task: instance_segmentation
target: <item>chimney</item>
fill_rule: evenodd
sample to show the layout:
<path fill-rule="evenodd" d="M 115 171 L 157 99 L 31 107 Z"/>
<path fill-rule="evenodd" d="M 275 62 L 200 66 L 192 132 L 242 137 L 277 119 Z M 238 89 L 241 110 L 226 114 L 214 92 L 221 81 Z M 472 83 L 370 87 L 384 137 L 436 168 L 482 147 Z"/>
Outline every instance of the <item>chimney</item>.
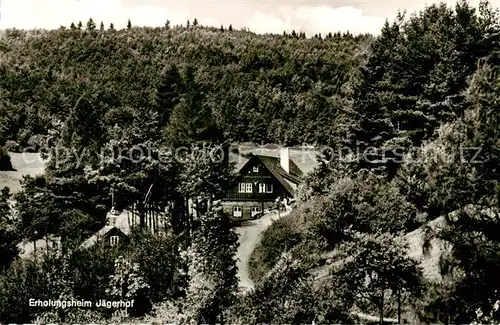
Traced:
<path fill-rule="evenodd" d="M 280 151 L 280 164 L 283 169 L 288 173 L 290 173 L 289 164 L 289 148 L 282 147 Z"/>

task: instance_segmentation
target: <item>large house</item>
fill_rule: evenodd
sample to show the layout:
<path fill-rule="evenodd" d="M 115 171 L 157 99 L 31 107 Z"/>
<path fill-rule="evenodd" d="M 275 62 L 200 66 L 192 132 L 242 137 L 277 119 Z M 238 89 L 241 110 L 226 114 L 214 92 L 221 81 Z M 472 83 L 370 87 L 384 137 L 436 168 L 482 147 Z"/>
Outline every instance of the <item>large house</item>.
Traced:
<path fill-rule="evenodd" d="M 244 220 L 251 219 L 267 210 L 275 205 L 278 200 L 287 202 L 295 197 L 297 186 L 303 173 L 290 158 L 289 153 L 289 148 L 282 148 L 280 151 L 280 158 L 276 157 L 260 155 L 250 155 L 250 158 L 239 168 L 237 168 L 237 181 L 235 185 L 227 191 L 226 195 L 222 200 L 222 205 L 225 211 L 231 215 L 235 220 Z"/>

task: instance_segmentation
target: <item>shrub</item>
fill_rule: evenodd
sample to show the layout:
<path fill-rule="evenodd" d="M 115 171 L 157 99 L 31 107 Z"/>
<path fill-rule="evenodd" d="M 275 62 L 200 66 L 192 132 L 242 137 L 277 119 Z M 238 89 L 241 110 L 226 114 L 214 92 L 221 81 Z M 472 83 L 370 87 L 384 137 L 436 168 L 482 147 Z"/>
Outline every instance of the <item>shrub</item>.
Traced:
<path fill-rule="evenodd" d="M 273 267 L 281 256 L 283 251 L 292 249 L 295 246 L 301 241 L 301 232 L 297 227 L 297 216 L 294 212 L 293 214 L 282 218 L 276 221 L 262 233 L 262 241 L 258 244 L 253 252 L 252 252 L 249 263 L 249 275 L 252 281 L 256 282 L 264 277 Z"/>
<path fill-rule="evenodd" d="M 2 148 L 0 148 L 0 170 L 10 170 L 14 169 L 12 167 L 11 158 L 6 149 Z"/>
<path fill-rule="evenodd" d="M 5 150 L 12 152 L 20 152 L 22 151 L 21 146 L 16 142 L 11 140 L 7 140 L 4 146 Z"/>

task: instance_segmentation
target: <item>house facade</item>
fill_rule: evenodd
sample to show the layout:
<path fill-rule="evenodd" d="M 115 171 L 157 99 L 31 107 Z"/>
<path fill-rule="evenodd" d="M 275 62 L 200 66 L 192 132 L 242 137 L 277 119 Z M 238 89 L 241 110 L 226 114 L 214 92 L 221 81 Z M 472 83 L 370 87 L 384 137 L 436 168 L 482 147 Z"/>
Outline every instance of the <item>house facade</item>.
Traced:
<path fill-rule="evenodd" d="M 230 215 L 236 220 L 244 220 L 253 219 L 254 217 L 275 206 L 278 199 L 287 202 L 295 197 L 296 191 L 302 175 L 302 171 L 297 166 L 290 158 L 288 148 L 282 148 L 280 152 L 280 158 L 276 157 L 260 155 L 251 155 L 248 161 L 241 166 L 237 171 L 237 179 L 234 186 L 228 190 L 222 201 L 223 210 Z"/>
<path fill-rule="evenodd" d="M 88 248 L 94 245 L 101 240 L 106 246 L 117 246 L 129 242 L 128 233 L 130 232 L 130 228 L 127 221 L 130 217 L 126 215 L 126 212 L 119 213 L 113 209 L 107 214 L 107 224 L 81 244 L 79 248 Z"/>

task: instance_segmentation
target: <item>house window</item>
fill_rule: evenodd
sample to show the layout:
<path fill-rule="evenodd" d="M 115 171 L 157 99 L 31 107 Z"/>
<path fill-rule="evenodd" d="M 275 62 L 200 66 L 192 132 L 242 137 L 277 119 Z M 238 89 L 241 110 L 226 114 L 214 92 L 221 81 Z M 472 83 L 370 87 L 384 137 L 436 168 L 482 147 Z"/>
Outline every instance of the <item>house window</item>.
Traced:
<path fill-rule="evenodd" d="M 234 206 L 236 207 L 233 207 L 233 216 L 236 217 L 242 217 L 242 207 L 238 206 Z"/>
<path fill-rule="evenodd" d="M 117 245 L 119 241 L 119 237 L 117 236 L 111 236 L 110 238 L 110 242 L 111 246 L 115 246 Z"/>
<path fill-rule="evenodd" d="M 246 193 L 252 193 L 252 183 L 246 183 Z"/>
<path fill-rule="evenodd" d="M 254 166 L 253 168 L 253 172 L 257 173 L 258 171 L 259 173 L 259 167 L 258 166 Z"/>
<path fill-rule="evenodd" d="M 272 193 L 273 191 L 273 184 L 266 184 L 266 192 L 268 193 Z"/>
<path fill-rule="evenodd" d="M 257 214 L 261 212 L 261 207 L 259 206 L 255 206 L 251 207 L 251 216 L 253 217 Z"/>
<path fill-rule="evenodd" d="M 241 193 L 245 193 L 246 191 L 246 187 L 245 185 L 247 184 L 243 183 L 240 183 L 239 186 L 239 192 Z"/>
<path fill-rule="evenodd" d="M 265 187 L 266 189 L 266 184 L 264 183 L 259 183 L 259 193 L 264 193 L 266 192 Z"/>

